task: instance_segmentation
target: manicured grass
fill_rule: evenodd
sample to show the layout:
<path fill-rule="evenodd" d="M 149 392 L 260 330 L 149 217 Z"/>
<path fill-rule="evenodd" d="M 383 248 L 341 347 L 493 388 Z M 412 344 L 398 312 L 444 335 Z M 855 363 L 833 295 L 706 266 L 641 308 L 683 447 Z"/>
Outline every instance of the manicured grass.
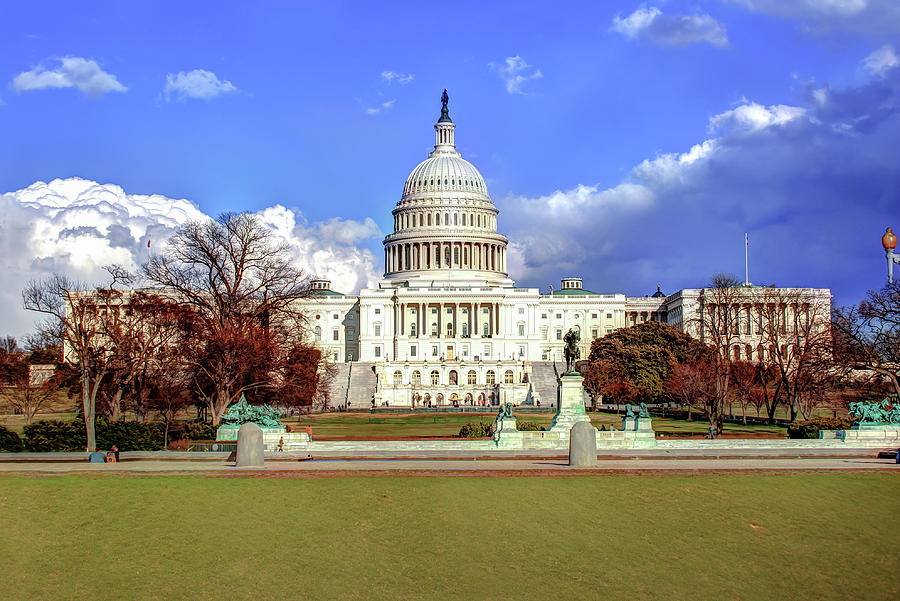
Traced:
<path fill-rule="evenodd" d="M 0 477 L 0 590 L 3 598 L 40 600 L 219 599 L 666 599 L 897 599 L 900 593 L 896 570 L 900 569 L 899 473 L 845 474 L 763 475 L 524 477 L 348 477 L 331 479 L 222 478 L 185 476 L 118 477 L 114 476 Z"/>

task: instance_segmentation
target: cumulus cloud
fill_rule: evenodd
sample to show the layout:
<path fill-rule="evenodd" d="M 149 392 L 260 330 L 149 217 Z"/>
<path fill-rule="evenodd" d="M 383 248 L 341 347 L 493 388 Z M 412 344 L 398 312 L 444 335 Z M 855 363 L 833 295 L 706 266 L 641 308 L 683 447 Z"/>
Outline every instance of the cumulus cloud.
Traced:
<path fill-rule="evenodd" d="M 684 15 L 667 15 L 655 7 L 640 7 L 631 14 L 623 18 L 618 16 L 613 19 L 612 29 L 630 39 L 645 39 L 658 44 L 677 46 L 706 42 L 715 46 L 724 47 L 728 45 L 726 28 L 708 14 Z"/>
<path fill-rule="evenodd" d="M 78 88 L 81 92 L 90 97 L 98 97 L 110 92 L 124 92 L 128 89 L 119 82 L 115 76 L 102 70 L 94 60 L 71 56 L 60 59 L 54 67 L 50 68 L 40 65 L 15 76 L 12 83 L 15 90 L 21 92 L 53 88 Z"/>
<path fill-rule="evenodd" d="M 811 33 L 825 33 L 831 31 L 849 31 L 859 33 L 900 33 L 900 3 L 895 0 L 724 0 L 725 2 L 742 5 L 752 11 L 798 21 L 803 29 Z"/>
<path fill-rule="evenodd" d="M 3 331 L 20 336 L 29 330 L 36 316 L 22 310 L 20 293 L 25 281 L 58 272 L 88 282 L 105 282 L 104 266 L 115 263 L 134 271 L 147 260 L 149 240 L 155 252 L 163 247 L 176 228 L 187 221 L 208 218 L 193 202 L 156 195 L 128 194 L 121 187 L 77 178 L 35 183 L 23 189 L 0 195 L 0 314 L 4 315 Z M 362 287 L 373 286 L 379 278 L 377 262 L 371 251 L 355 246 L 371 238 L 381 238 L 381 232 L 370 218 L 362 222 L 334 219 L 320 223 L 309 223 L 300 212 L 279 205 L 259 211 L 258 215 L 278 239 L 287 243 L 298 266 L 313 276 L 332 279 L 334 290 L 352 293 Z"/>
<path fill-rule="evenodd" d="M 900 165 L 892 159 L 900 130 L 900 69 L 892 69 L 864 84 L 847 88 L 809 87 L 798 105 L 766 104 L 747 100 L 710 118 L 708 134 L 688 149 L 649 158 L 635 165 L 623 180 L 612 186 L 578 185 L 542 196 L 513 196 L 496 200 L 501 212 L 501 228 L 513 242 L 509 256 L 510 274 L 522 285 L 546 286 L 564 275 L 583 275 L 586 288 L 601 292 L 652 293 L 658 281 L 666 292 L 706 284 L 711 274 L 724 271 L 743 273 L 743 233 L 751 232 L 750 278 L 756 282 L 833 288 L 836 303 L 858 302 L 866 289 L 879 286 L 884 277 L 884 265 L 877 244 L 900 193 Z"/>
<path fill-rule="evenodd" d="M 220 80 L 214 73 L 201 69 L 196 69 L 188 72 L 171 73 L 167 74 L 164 93 L 167 103 L 174 95 L 180 102 L 189 99 L 196 99 L 209 100 L 224 95 L 237 93 L 241 91 L 228 80 Z"/>
<path fill-rule="evenodd" d="M 900 59 L 892 45 L 886 44 L 862 60 L 863 65 L 871 74 L 883 77 L 887 71 L 900 65 Z"/>
<path fill-rule="evenodd" d="M 530 80 L 541 79 L 543 75 L 540 69 L 533 67 L 518 55 L 517 56 L 507 57 L 502 64 L 490 63 L 489 66 L 497 72 L 500 78 L 504 81 L 507 92 L 514 94 L 524 95 L 526 93 L 522 89 L 523 85 Z"/>
<path fill-rule="evenodd" d="M 366 108 L 366 113 L 370 115 L 377 115 L 387 111 L 393 106 L 396 100 L 390 100 L 386 101 L 375 107 Z"/>
<path fill-rule="evenodd" d="M 396 82 L 401 85 L 409 84 L 414 78 L 414 74 L 407 74 L 386 70 L 381 72 L 381 79 L 390 85 L 391 83 Z"/>

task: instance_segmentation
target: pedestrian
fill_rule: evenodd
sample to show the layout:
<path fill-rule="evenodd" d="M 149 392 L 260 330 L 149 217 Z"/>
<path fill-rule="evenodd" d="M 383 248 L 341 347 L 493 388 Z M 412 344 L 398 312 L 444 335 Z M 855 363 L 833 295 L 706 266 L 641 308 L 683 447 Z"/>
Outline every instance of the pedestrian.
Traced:
<path fill-rule="evenodd" d="M 114 454 L 116 462 L 120 461 L 119 460 L 119 450 L 115 444 L 111 448 L 111 452 Z"/>
<path fill-rule="evenodd" d="M 284 450 L 284 441 L 283 436 L 281 436 L 278 445 L 278 450 L 279 452 L 283 452 Z"/>
<path fill-rule="evenodd" d="M 708 437 L 710 439 L 715 439 L 715 430 L 713 425 L 711 424 L 709 428 L 709 432 Z"/>
<path fill-rule="evenodd" d="M 306 426 L 306 431 L 308 438 L 309 441 L 312 441 L 312 433 L 311 426 Z"/>

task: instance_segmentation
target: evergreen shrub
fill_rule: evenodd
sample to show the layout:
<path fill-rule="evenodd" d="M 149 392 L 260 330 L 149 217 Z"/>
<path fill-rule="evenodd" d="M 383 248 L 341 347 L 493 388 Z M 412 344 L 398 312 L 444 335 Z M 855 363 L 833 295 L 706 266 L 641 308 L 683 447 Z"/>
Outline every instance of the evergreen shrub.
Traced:
<path fill-rule="evenodd" d="M 800 420 L 789 424 L 787 429 L 789 438 L 794 439 L 814 439 L 818 438 L 820 430 L 842 430 L 851 428 L 851 423 L 849 419 L 845 418 L 821 417 L 807 420 Z"/>
<path fill-rule="evenodd" d="M 460 428 L 458 436 L 461 438 L 490 438 L 493 434 L 493 422 L 468 422 Z"/>
<path fill-rule="evenodd" d="M 8 429 L 3 426 L 0 426 L 0 452 L 20 452 L 24 450 L 24 446 L 19 435 L 15 432 Z"/>

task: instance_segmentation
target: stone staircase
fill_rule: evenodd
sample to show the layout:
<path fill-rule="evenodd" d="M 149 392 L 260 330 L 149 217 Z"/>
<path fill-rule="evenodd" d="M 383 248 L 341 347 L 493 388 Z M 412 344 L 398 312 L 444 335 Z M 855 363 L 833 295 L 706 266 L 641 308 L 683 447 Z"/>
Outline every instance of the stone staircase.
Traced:
<path fill-rule="evenodd" d="M 550 407 L 551 404 L 556 405 L 558 381 L 554 363 L 547 361 L 534 361 L 532 365 L 531 379 L 532 389 L 538 393 L 541 401 L 542 407 Z"/>
<path fill-rule="evenodd" d="M 342 405 L 346 402 L 352 363 L 335 363 L 330 366 L 334 373 L 330 384 L 329 397 L 329 406 L 333 408 Z"/>
<path fill-rule="evenodd" d="M 367 362 L 351 362 L 349 370 L 349 390 L 346 394 L 346 399 L 349 403 L 350 408 L 355 409 L 370 409 L 373 396 L 376 390 L 376 377 L 373 369 L 375 363 Z"/>

